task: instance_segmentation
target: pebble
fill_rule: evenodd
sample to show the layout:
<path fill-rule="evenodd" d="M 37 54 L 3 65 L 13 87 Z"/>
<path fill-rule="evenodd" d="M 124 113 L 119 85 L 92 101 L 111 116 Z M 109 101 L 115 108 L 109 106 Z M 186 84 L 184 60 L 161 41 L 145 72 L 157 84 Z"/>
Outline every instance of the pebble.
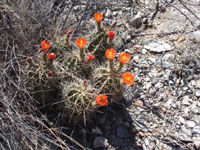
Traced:
<path fill-rule="evenodd" d="M 137 55 L 136 54 L 133 58 L 133 59 L 137 64 L 139 61 L 139 56 Z"/>
<path fill-rule="evenodd" d="M 197 80 L 195 83 L 196 88 L 200 88 L 200 80 Z"/>
<path fill-rule="evenodd" d="M 147 50 L 146 49 L 142 49 L 141 52 L 143 55 L 147 54 Z"/>
<path fill-rule="evenodd" d="M 175 57 L 174 54 L 165 54 L 162 59 L 162 61 L 169 61 L 169 62 L 173 61 Z"/>
<path fill-rule="evenodd" d="M 187 126 L 191 128 L 195 127 L 196 125 L 197 124 L 193 121 L 186 121 Z"/>
<path fill-rule="evenodd" d="M 192 35 L 196 42 L 200 43 L 200 31 L 196 31 L 192 33 Z"/>
<path fill-rule="evenodd" d="M 108 140 L 105 138 L 101 136 L 99 136 L 94 139 L 93 144 L 94 148 L 101 148 L 99 147 L 105 148 L 109 146 Z"/>
<path fill-rule="evenodd" d="M 182 104 L 186 105 L 190 105 L 189 99 L 190 99 L 188 95 L 186 96 L 184 96 L 182 100 Z"/>
<path fill-rule="evenodd" d="M 144 105 L 143 102 L 144 101 L 138 100 L 135 102 L 136 107 L 137 106 L 142 107 Z"/>
<path fill-rule="evenodd" d="M 179 122 L 183 124 L 184 126 L 185 124 L 186 123 L 184 118 L 180 116 L 179 117 Z"/>
<path fill-rule="evenodd" d="M 200 97 L 200 89 L 198 89 L 195 93 L 197 97 Z"/>
<path fill-rule="evenodd" d="M 149 57 L 148 59 L 151 63 L 155 64 L 156 62 L 156 58 L 154 57 Z"/>
<path fill-rule="evenodd" d="M 194 148 L 197 150 L 200 150 L 200 137 L 196 137 L 198 138 L 194 138 L 193 141 Z"/>
<path fill-rule="evenodd" d="M 142 23 L 142 19 L 143 20 L 139 11 L 138 13 L 134 18 L 130 20 L 129 24 L 134 27 L 137 28 L 141 27 Z"/>
<path fill-rule="evenodd" d="M 111 13 L 110 9 L 107 8 L 106 10 L 105 17 L 110 18 L 112 13 Z"/>
<path fill-rule="evenodd" d="M 167 43 L 163 41 L 159 40 L 155 40 L 153 41 L 147 45 L 144 46 L 144 48 L 152 52 L 157 52 L 158 53 L 162 52 L 169 51 L 173 50 L 173 47 Z"/>
<path fill-rule="evenodd" d="M 123 34 L 121 35 L 125 42 L 127 42 L 131 40 L 131 37 L 127 29 L 126 31 L 121 33 Z"/>

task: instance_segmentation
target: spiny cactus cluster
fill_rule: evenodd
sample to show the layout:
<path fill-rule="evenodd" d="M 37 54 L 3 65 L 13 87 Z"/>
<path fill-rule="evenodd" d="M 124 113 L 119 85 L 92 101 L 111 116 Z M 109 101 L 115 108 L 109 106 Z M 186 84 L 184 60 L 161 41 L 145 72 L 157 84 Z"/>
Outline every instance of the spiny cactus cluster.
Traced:
<path fill-rule="evenodd" d="M 60 44 L 59 42 L 51 43 L 45 40 L 41 42 L 42 49 L 35 57 L 27 57 L 28 64 L 24 73 L 24 80 L 27 86 L 30 90 L 37 101 L 38 102 L 44 105 L 52 101 L 59 104 L 59 108 L 61 108 L 66 119 L 70 121 L 85 120 L 92 115 L 96 111 L 98 107 L 107 106 L 114 100 L 119 100 L 122 96 L 122 92 L 125 85 L 130 86 L 134 84 L 134 76 L 129 72 L 123 73 L 125 69 L 124 65 L 130 61 L 130 54 L 122 52 L 117 60 L 116 57 L 116 51 L 113 47 L 114 37 L 115 39 L 115 33 L 111 30 L 114 26 L 108 29 L 104 29 L 101 25 L 103 18 L 103 14 L 97 13 L 95 16 L 97 27 L 97 32 L 93 35 L 89 44 L 86 38 L 81 37 L 75 41 L 78 48 L 72 48 L 71 35 L 74 30 L 70 30 L 66 35 L 64 44 Z M 54 99 L 50 98 L 50 95 L 54 95 Z"/>

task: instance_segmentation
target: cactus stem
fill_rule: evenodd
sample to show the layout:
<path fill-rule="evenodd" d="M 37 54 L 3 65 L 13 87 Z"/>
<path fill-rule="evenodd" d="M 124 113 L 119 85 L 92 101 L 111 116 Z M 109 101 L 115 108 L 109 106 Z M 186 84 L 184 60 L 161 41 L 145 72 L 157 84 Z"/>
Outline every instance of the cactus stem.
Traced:
<path fill-rule="evenodd" d="M 121 62 L 120 64 L 117 71 L 119 72 L 119 70 L 120 72 L 123 66 L 123 64 Z"/>
<path fill-rule="evenodd" d="M 83 63 L 84 61 L 84 48 L 80 48 L 80 58 Z"/>

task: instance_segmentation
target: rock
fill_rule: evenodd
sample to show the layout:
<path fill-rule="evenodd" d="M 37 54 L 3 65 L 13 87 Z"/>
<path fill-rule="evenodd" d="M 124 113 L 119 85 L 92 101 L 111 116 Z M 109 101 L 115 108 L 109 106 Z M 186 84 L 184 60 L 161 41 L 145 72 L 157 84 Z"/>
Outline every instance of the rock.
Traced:
<path fill-rule="evenodd" d="M 143 87 L 143 89 L 147 90 L 148 91 L 151 87 L 151 85 L 152 87 L 151 82 L 146 83 Z"/>
<path fill-rule="evenodd" d="M 192 35 L 195 41 L 199 43 L 200 43 L 200 31 L 196 31 L 192 33 Z"/>
<path fill-rule="evenodd" d="M 163 41 L 157 40 L 155 40 L 153 41 L 147 45 L 144 46 L 144 48 L 152 52 L 157 52 L 158 53 L 168 51 L 170 51 L 174 48 L 172 46 L 167 43 Z"/>
<path fill-rule="evenodd" d="M 190 121 L 186 121 L 186 123 L 188 127 L 192 128 L 196 126 L 196 123 L 193 121 L 188 120 Z"/>
<path fill-rule="evenodd" d="M 199 97 L 200 97 L 200 89 L 198 89 L 195 93 L 196 96 Z"/>
<path fill-rule="evenodd" d="M 198 88 L 200 88 L 200 80 L 197 80 L 195 83 L 195 87 Z"/>
<path fill-rule="evenodd" d="M 125 128 L 125 127 L 122 126 L 118 126 L 117 129 L 117 136 L 121 138 L 125 137 L 127 133 L 125 132 L 127 132 Z"/>
<path fill-rule="evenodd" d="M 200 126 L 195 126 L 192 131 L 192 136 L 195 137 L 200 137 Z"/>
<path fill-rule="evenodd" d="M 200 109 L 197 105 L 197 101 L 195 101 L 191 104 L 193 105 L 189 105 L 191 106 L 189 107 L 191 111 L 191 112 L 196 113 L 200 113 Z"/>
<path fill-rule="evenodd" d="M 192 133 L 190 129 L 186 129 L 185 127 L 180 127 L 182 128 L 178 131 L 180 132 L 175 132 L 175 136 L 179 139 L 183 141 L 187 141 L 192 142 L 192 137 L 191 139 Z"/>
<path fill-rule="evenodd" d="M 196 123 L 200 126 L 200 115 L 194 115 L 193 117 Z"/>
<path fill-rule="evenodd" d="M 179 122 L 183 124 L 184 126 L 186 122 L 185 123 L 185 119 L 180 116 L 179 117 Z"/>
<path fill-rule="evenodd" d="M 136 107 L 137 106 L 142 107 L 144 105 L 143 102 L 144 101 L 138 100 L 135 102 Z"/>
<path fill-rule="evenodd" d="M 167 109 L 170 109 L 171 105 L 173 101 L 173 99 L 170 99 L 164 104 Z"/>
<path fill-rule="evenodd" d="M 194 148 L 197 150 L 200 150 L 200 137 L 196 137 L 198 138 L 194 138 L 193 141 Z"/>
<path fill-rule="evenodd" d="M 154 57 L 149 57 L 148 59 L 151 63 L 155 64 L 156 62 L 156 58 Z"/>
<path fill-rule="evenodd" d="M 122 36 L 122 40 L 123 38 L 125 42 L 129 42 L 131 39 L 131 37 L 127 29 L 125 32 L 123 32 L 121 36 Z"/>
<path fill-rule="evenodd" d="M 188 95 L 186 96 L 184 96 L 182 100 L 182 104 L 186 105 L 190 105 L 189 99 L 190 99 Z"/>
<path fill-rule="evenodd" d="M 105 138 L 101 136 L 99 136 L 95 138 L 93 142 L 94 149 L 95 148 L 105 148 L 109 146 L 108 140 Z"/>
<path fill-rule="evenodd" d="M 142 23 L 142 19 L 143 20 L 141 16 L 140 11 L 134 18 L 130 20 L 129 24 L 134 27 L 137 28 L 141 27 Z"/>
<path fill-rule="evenodd" d="M 110 18 L 112 13 L 110 10 L 110 9 L 107 8 L 106 11 L 105 16 L 106 18 Z"/>
<path fill-rule="evenodd" d="M 146 49 L 142 49 L 141 52 L 144 56 L 147 52 L 147 50 Z"/>
<path fill-rule="evenodd" d="M 164 61 L 161 62 L 161 67 L 168 69 L 174 68 L 174 64 L 170 62 Z"/>
<path fill-rule="evenodd" d="M 139 61 L 139 55 L 135 55 L 133 58 L 133 59 L 137 64 Z"/>
<path fill-rule="evenodd" d="M 162 59 L 162 61 L 172 62 L 173 61 L 175 57 L 174 54 L 165 54 Z"/>

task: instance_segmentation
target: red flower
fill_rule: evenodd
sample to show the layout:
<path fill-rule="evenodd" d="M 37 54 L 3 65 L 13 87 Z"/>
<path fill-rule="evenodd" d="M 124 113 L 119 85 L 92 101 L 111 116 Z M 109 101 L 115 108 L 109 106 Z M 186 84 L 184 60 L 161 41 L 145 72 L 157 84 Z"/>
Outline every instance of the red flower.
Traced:
<path fill-rule="evenodd" d="M 87 61 L 90 62 L 96 58 L 93 54 L 90 54 L 88 57 Z"/>
<path fill-rule="evenodd" d="M 67 35 L 68 39 L 71 35 L 74 29 L 70 29 L 72 30 L 68 31 Z"/>
<path fill-rule="evenodd" d="M 115 35 L 116 34 L 112 31 L 110 31 L 109 34 L 109 39 L 112 40 L 114 39 Z"/>
<path fill-rule="evenodd" d="M 119 59 L 120 63 L 125 64 L 130 61 L 130 55 L 126 53 L 123 52 L 119 57 Z"/>
<path fill-rule="evenodd" d="M 116 51 L 113 49 L 107 49 L 106 53 L 106 57 L 111 60 L 113 60 L 114 59 L 116 55 Z"/>
<path fill-rule="evenodd" d="M 45 40 L 41 42 L 43 52 L 44 51 L 45 52 L 49 50 L 50 46 L 50 42 L 49 42 Z"/>
<path fill-rule="evenodd" d="M 108 106 L 108 97 L 102 94 L 100 96 L 99 94 L 96 98 L 97 105 L 98 104 L 101 106 Z"/>
<path fill-rule="evenodd" d="M 131 85 L 135 84 L 134 77 L 130 72 L 125 72 L 127 73 L 123 73 L 123 83 L 128 84 L 126 85 Z"/>
<path fill-rule="evenodd" d="M 98 23 L 100 23 L 101 22 L 103 18 L 103 14 L 99 13 L 97 13 L 96 15 L 95 13 L 95 18 Z"/>
<path fill-rule="evenodd" d="M 53 61 L 56 59 L 56 54 L 55 53 L 51 53 L 49 54 L 48 55 L 48 60 Z"/>
<path fill-rule="evenodd" d="M 76 44 L 77 44 L 79 48 L 84 48 L 87 44 L 87 40 L 81 37 L 81 38 L 76 40 Z"/>
<path fill-rule="evenodd" d="M 53 74 L 53 72 L 52 71 L 48 71 L 48 75 L 50 78 Z"/>

